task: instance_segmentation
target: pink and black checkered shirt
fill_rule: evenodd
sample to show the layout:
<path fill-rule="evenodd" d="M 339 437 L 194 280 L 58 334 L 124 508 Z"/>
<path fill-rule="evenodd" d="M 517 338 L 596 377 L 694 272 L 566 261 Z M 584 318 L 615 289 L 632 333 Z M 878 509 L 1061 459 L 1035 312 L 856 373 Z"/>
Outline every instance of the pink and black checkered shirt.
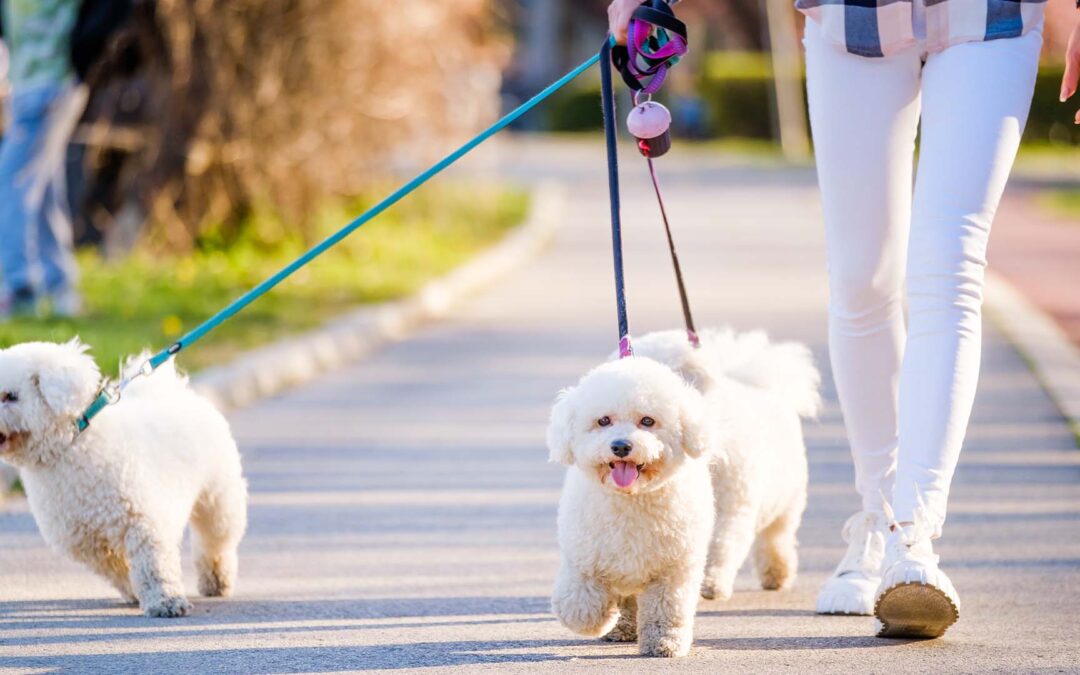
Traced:
<path fill-rule="evenodd" d="M 912 0 L 796 0 L 795 7 L 810 19 L 818 23 L 826 40 L 854 54 L 867 57 L 882 57 L 897 53 L 915 44 L 917 40 L 914 30 Z M 936 52 L 959 43 L 1018 37 L 1041 24 L 1046 0 L 925 0 L 926 50 Z"/>

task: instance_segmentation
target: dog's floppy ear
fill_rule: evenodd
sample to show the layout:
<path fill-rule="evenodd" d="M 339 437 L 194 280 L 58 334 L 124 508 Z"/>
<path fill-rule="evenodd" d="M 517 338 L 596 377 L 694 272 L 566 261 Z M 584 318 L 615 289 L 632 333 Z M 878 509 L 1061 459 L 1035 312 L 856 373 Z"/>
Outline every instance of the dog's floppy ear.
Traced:
<path fill-rule="evenodd" d="M 556 401 L 552 408 L 546 435 L 548 448 L 550 452 L 549 461 L 569 465 L 574 463 L 572 448 L 573 428 L 574 421 L 573 406 L 571 400 L 574 389 L 568 388 L 560 392 Z"/>
<path fill-rule="evenodd" d="M 687 385 L 690 390 L 682 404 L 680 421 L 682 445 L 686 454 L 693 458 L 697 458 L 709 451 L 714 441 L 712 427 L 708 420 L 707 407 L 703 398 L 697 391 L 692 389 Z"/>
<path fill-rule="evenodd" d="M 100 377 L 100 372 L 94 360 L 86 354 L 87 348 L 76 338 L 51 350 L 48 358 L 42 359 L 36 366 L 32 379 L 48 408 L 58 415 L 72 417 L 78 415 L 86 405 L 90 403 L 97 389 Z"/>

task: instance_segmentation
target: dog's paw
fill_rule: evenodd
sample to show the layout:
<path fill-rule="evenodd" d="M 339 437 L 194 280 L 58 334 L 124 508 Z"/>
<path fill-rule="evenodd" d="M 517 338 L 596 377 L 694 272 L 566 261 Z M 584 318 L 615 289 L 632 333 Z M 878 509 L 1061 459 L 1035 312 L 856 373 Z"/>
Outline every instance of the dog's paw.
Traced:
<path fill-rule="evenodd" d="M 199 575 L 198 582 L 198 589 L 201 596 L 208 597 L 226 597 L 231 595 L 233 583 L 231 579 L 222 575 L 211 572 Z"/>
<path fill-rule="evenodd" d="M 236 555 L 234 550 L 233 552 L 219 555 L 215 557 L 201 556 L 196 560 L 196 569 L 198 577 L 198 589 L 200 594 L 205 597 L 228 597 L 232 592 L 236 581 L 238 564 Z"/>
<path fill-rule="evenodd" d="M 176 618 L 186 616 L 192 608 L 191 603 L 183 596 L 161 598 L 161 600 L 145 607 L 144 611 L 147 616 L 155 618 Z"/>
<path fill-rule="evenodd" d="M 643 640 L 638 648 L 641 655 L 652 657 L 672 658 L 685 656 L 689 653 L 693 637 L 673 632 L 664 634 L 651 639 Z"/>
<path fill-rule="evenodd" d="M 733 583 L 721 583 L 711 576 L 705 578 L 702 584 L 701 591 L 701 595 L 704 599 L 711 600 L 729 600 L 733 593 Z"/>
<path fill-rule="evenodd" d="M 789 586 L 792 580 L 791 576 L 787 570 L 775 569 L 769 568 L 761 572 L 760 580 L 763 590 L 781 590 Z"/>
<path fill-rule="evenodd" d="M 602 640 L 610 642 L 636 642 L 638 638 L 635 622 L 624 617 L 620 617 L 614 628 L 602 637 Z"/>

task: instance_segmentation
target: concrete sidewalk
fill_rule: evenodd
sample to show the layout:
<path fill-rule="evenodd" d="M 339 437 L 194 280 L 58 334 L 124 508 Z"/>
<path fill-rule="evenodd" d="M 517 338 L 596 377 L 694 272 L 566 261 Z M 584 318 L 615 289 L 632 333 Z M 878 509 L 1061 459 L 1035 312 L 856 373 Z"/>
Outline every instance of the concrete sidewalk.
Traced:
<path fill-rule="evenodd" d="M 800 535 L 804 571 L 793 590 L 774 594 L 756 590 L 745 574 L 732 601 L 701 603 L 693 653 L 677 663 L 638 659 L 634 647 L 583 640 L 558 626 L 546 607 L 557 563 L 554 512 L 563 470 L 547 463 L 542 434 L 552 396 L 616 346 L 602 152 L 599 147 L 574 145 L 560 150 L 517 144 L 506 148 L 505 174 L 528 180 L 555 176 L 571 188 L 571 213 L 552 250 L 492 290 L 482 294 L 452 320 L 302 389 L 232 415 L 252 488 L 251 529 L 242 549 L 241 583 L 236 597 L 223 601 L 196 599 L 194 617 L 173 621 L 149 620 L 120 605 L 108 586 L 82 568 L 46 551 L 25 506 L 5 504 L 0 512 L 0 672 L 335 672 L 391 669 L 469 672 L 920 672 L 1080 672 L 1080 453 L 1068 428 L 1013 349 L 988 325 L 983 382 L 940 554 L 964 601 L 962 620 L 943 640 L 915 643 L 872 639 L 869 618 L 817 617 L 811 613 L 815 591 L 842 553 L 839 525 L 858 506 L 834 391 L 826 384 L 828 407 L 820 423 L 807 425 L 812 477 L 810 505 Z M 660 165 L 699 324 L 731 323 L 741 328 L 766 327 L 777 337 L 808 341 L 826 372 L 824 258 L 812 172 L 733 166 L 721 159 L 675 154 Z M 679 325 L 680 313 L 664 242 L 642 164 L 626 155 L 624 183 L 630 321 L 635 333 Z"/>

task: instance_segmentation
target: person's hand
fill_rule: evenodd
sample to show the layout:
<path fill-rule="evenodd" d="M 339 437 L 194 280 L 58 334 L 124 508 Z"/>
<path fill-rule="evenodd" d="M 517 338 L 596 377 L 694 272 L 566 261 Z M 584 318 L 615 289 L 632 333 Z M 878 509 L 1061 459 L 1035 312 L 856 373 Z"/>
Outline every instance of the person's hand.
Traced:
<path fill-rule="evenodd" d="M 613 0 L 609 6 L 608 10 L 609 24 L 609 30 L 611 35 L 615 36 L 617 44 L 626 44 L 628 37 L 628 27 L 633 14 L 638 8 L 642 4 L 643 0 Z"/>
<path fill-rule="evenodd" d="M 1076 93 L 1080 79 L 1080 21 L 1073 28 L 1066 50 L 1065 59 L 1065 70 L 1060 93 L 1060 101 L 1064 102 Z M 1080 124 L 1080 109 L 1074 117 L 1074 124 Z"/>

